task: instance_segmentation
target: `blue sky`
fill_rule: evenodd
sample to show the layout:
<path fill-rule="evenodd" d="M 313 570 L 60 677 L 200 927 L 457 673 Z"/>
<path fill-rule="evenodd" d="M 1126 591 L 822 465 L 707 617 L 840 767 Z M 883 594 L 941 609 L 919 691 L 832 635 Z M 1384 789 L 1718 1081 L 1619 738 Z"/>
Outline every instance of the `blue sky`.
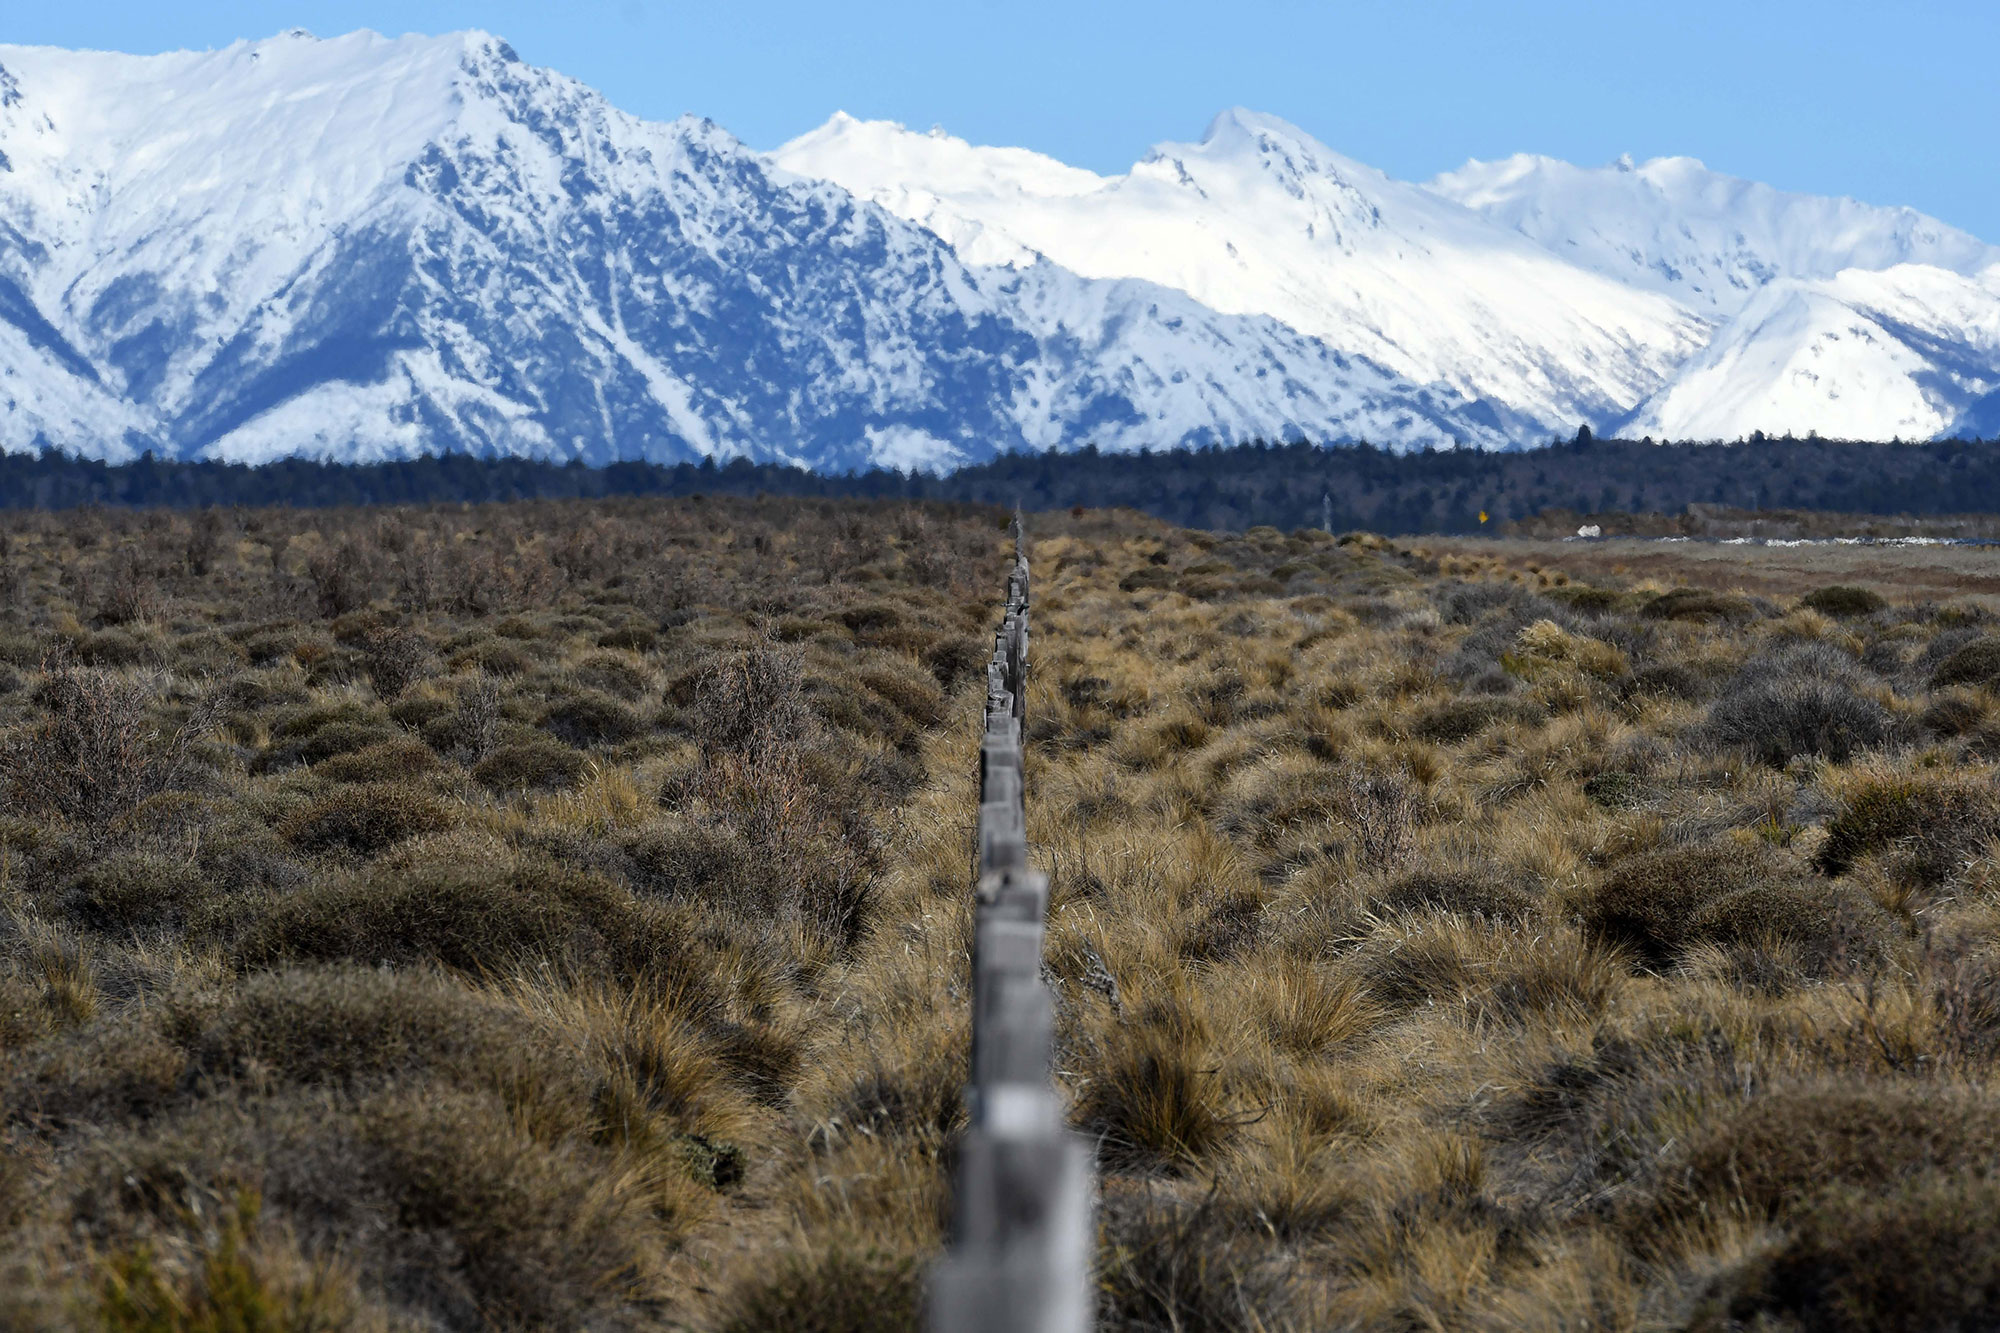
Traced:
<path fill-rule="evenodd" d="M 219 45 L 300 25 L 325 35 L 365 26 L 388 32 L 482 27 L 507 37 L 525 58 L 579 77 L 642 116 L 705 113 L 757 147 L 771 147 L 840 110 L 927 127 L 935 122 L 977 142 L 1022 144 L 1100 171 L 1120 171 L 1157 140 L 1197 138 L 1216 109 L 1241 104 L 1283 116 L 1345 153 L 1405 178 L 1422 179 L 1466 160 L 1532 150 L 1587 163 L 1685 152 L 1723 170 L 1790 188 L 1915 206 L 1999 243 L 2000 0 L 1686 0 L 1663 4 L 1574 0 L 1373 0 L 1369 3 L 1312 3 L 1307 0 L 1119 0 L 849 0 L 844 4 L 742 0 L 571 0 L 555 5 L 493 0 L 192 0 L 69 0 L 33 6 L 16 0 L 0 23 L 0 40 L 143 51 Z"/>

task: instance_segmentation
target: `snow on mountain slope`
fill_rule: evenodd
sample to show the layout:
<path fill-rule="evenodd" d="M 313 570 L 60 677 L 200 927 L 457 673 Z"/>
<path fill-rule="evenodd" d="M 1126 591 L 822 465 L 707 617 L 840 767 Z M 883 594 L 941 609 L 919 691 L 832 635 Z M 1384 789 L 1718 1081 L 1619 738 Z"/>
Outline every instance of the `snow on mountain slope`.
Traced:
<path fill-rule="evenodd" d="M 831 180 L 942 236 L 969 265 L 1023 265 L 1035 263 L 1039 253 L 1007 228 L 1024 210 L 1031 213 L 1049 199 L 1082 199 L 1102 191 L 1111 180 L 1027 149 L 976 147 L 936 129 L 919 136 L 892 122 L 865 122 L 838 111 L 824 126 L 787 144 L 770 156 L 778 166 L 809 178 Z"/>
<path fill-rule="evenodd" d="M 1049 265 L 1029 275 L 970 271 L 938 237 L 825 183 L 784 176 L 706 120 L 648 123 L 619 112 L 586 86 L 524 63 L 486 34 L 392 39 L 361 33 L 324 42 L 299 33 L 213 52 L 141 57 L 0 46 L 0 392 L 32 406 L 0 417 L 0 448 L 48 444 L 117 459 L 144 449 L 255 461 L 294 452 L 361 460 L 447 450 L 605 461 L 744 454 L 836 469 L 876 462 L 932 467 L 1034 442 L 1134 447 L 1299 432 L 1400 443 L 1505 442 L 1472 406 L 1260 319 L 1221 314 L 1141 283 L 1092 283 Z"/>
<path fill-rule="evenodd" d="M 1342 157 L 1282 120 L 1237 109 L 1217 117 L 1200 144 L 1163 144 L 1124 176 L 1097 178 L 1024 150 L 981 148 L 950 137 L 842 116 L 773 152 L 772 160 L 791 172 L 833 181 L 939 233 L 974 263 L 1017 263 L 1038 254 L 1089 278 L 1135 277 L 1177 288 L 1217 311 L 1264 315 L 1419 383 L 1436 384 L 1495 409 L 1494 420 L 1520 439 L 1621 415 L 1662 385 L 1675 367 L 1708 340 L 1709 326 L 1671 300 L 1583 270 L 1514 232 L 1428 191 Z"/>
<path fill-rule="evenodd" d="M 1989 405 L 2000 388 L 2000 263 L 1972 278 L 1935 267 L 1911 264 L 1874 272 L 1854 268 L 1822 281 L 1777 280 L 1760 289 L 1735 321 L 1666 388 L 1634 414 L 1623 433 L 1674 439 L 1735 439 L 1756 432 L 1869 439 L 1919 439 L 1960 432 L 1976 437 L 1993 433 Z"/>
<path fill-rule="evenodd" d="M 1539 242 L 1564 258 L 1621 282 L 1667 295 L 1706 315 L 1724 320 L 1745 309 L 1763 286 L 1779 279 L 1828 279 L 1847 269 L 1881 270 L 1910 262 L 1970 275 L 2000 260 L 2000 249 L 1912 209 L 1877 207 L 1849 199 L 1790 193 L 1712 171 L 1695 159 L 1675 156 L 1634 164 L 1629 157 L 1602 168 L 1587 168 L 1550 158 L 1523 154 L 1494 162 L 1473 161 L 1430 182 L 1429 189 Z"/>

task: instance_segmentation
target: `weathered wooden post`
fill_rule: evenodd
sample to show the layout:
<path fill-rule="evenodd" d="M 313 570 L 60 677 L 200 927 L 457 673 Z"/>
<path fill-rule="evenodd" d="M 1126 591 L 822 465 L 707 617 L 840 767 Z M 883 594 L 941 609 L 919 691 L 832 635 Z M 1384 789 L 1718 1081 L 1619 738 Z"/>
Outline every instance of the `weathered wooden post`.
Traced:
<path fill-rule="evenodd" d="M 1016 514 L 1016 556 L 988 676 L 988 696 L 980 754 L 970 1071 L 966 1096 L 969 1126 L 959 1148 L 951 1248 L 933 1275 L 926 1316 L 932 1333 L 1084 1333 L 1092 1323 L 1093 1178 L 1090 1148 L 1064 1126 L 1061 1099 L 1050 1076 L 1055 1014 L 1040 968 L 1049 884 L 1029 864 L 1026 839 L 1023 754 L 1030 584 L 1021 519 Z"/>

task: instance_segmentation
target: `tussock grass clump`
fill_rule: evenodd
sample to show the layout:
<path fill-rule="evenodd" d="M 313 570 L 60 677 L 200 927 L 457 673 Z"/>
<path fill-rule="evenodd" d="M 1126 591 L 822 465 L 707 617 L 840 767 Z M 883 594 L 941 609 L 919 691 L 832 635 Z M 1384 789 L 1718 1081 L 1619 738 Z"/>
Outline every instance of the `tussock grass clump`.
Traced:
<path fill-rule="evenodd" d="M 1696 923 L 1704 907 L 1736 893 L 1799 876 L 1799 869 L 1770 849 L 1731 840 L 1651 851 L 1619 862 L 1587 898 L 1582 915 L 1587 929 L 1594 935 L 1632 949 L 1654 965 L 1668 962 L 1684 947 L 1702 937 Z"/>
<path fill-rule="evenodd" d="M 729 1294 L 718 1327 L 724 1333 L 893 1333 L 922 1328 L 922 1274 L 919 1264 L 911 1257 L 841 1248 L 822 1254 L 791 1252 Z"/>
<path fill-rule="evenodd" d="M 1302 1328 L 1308 1305 L 1280 1247 L 1248 1230 L 1214 1200 L 1193 1202 L 1143 1191 L 1111 1197 L 1105 1201 L 1097 1328 L 1120 1333 L 1169 1328 L 1195 1333 L 1222 1333 L 1226 1330 Z"/>
<path fill-rule="evenodd" d="M 1933 690 L 1956 685 L 1989 685 L 2000 680 L 2000 638 L 1978 638 L 1951 652 L 1933 669 L 1930 682 Z"/>
<path fill-rule="evenodd" d="M 500 744 L 487 753 L 471 770 L 472 777 L 483 786 L 498 791 L 552 790 L 570 787 L 581 778 L 589 762 L 587 755 L 553 738 L 536 736 Z"/>
<path fill-rule="evenodd" d="M 1097 1139 L 1099 1160 L 1116 1168 L 1180 1169 L 1194 1164 L 1224 1145 L 1235 1127 L 1222 1084 L 1207 1056 L 1208 1029 L 1200 1018 L 1182 1009 L 1162 1008 L 1106 1035 L 1093 1053 L 1093 1067 L 1079 1093 L 1075 1113 L 1080 1128 Z"/>
<path fill-rule="evenodd" d="M 1850 585 L 1829 585 L 1810 592 L 1801 599 L 1800 605 L 1824 615 L 1837 618 L 1866 617 L 1887 607 L 1886 599 L 1872 589 Z"/>
<path fill-rule="evenodd" d="M 1858 671 L 1851 657 L 1822 645 L 1809 645 L 1750 663 L 1711 708 L 1707 724 L 1709 739 L 1720 748 L 1739 750 L 1777 768 L 1803 756 L 1816 756 L 1841 764 L 1859 752 L 1884 746 L 1895 734 L 1895 724 L 1885 706 L 1861 690 Z"/>
<path fill-rule="evenodd" d="M 375 782 L 337 788 L 284 819 L 277 831 L 291 844 L 306 852 L 344 852 L 371 857 L 408 838 L 449 828 L 454 820 L 445 805 L 424 789 L 408 783 Z"/>
<path fill-rule="evenodd" d="M 1905 1082 L 1868 1086 L 1817 1081 L 1778 1087 L 1741 1105 L 1734 1113 L 1709 1123 L 1687 1148 L 1663 1202 L 1671 1209 L 1696 1208 L 1703 1201 L 1738 1207 L 1758 1218 L 1778 1218 L 1806 1207 L 1817 1192 L 1838 1186 L 1881 1191 L 1932 1172 L 1988 1174 L 2000 1148 L 2000 1105 L 1976 1091 L 1944 1085 Z"/>
<path fill-rule="evenodd" d="M 1929 1330 L 1981 1328 L 2000 1305 L 2000 1246 L 1988 1221 L 2000 1211 L 2000 1182 L 1985 1176 L 1929 1175 L 1880 1193 L 1865 1190 L 1835 1191 L 1797 1218 L 1792 1230 L 1770 1250 L 1753 1256 L 1707 1291 L 1687 1326 L 1692 1330 L 1719 1330 L 1752 1326 L 1786 1330 L 1824 1330 L 1828 1333 L 1924 1333 Z"/>
<path fill-rule="evenodd" d="M 1535 896 L 1513 881 L 1498 867 L 1421 869 L 1399 875 L 1370 897 L 1373 908 L 1388 914 L 1413 914 L 1431 910 L 1481 918 L 1516 919 L 1526 916 L 1535 906 Z"/>
<path fill-rule="evenodd" d="M 1990 839 L 2000 835 L 2000 794 L 1990 781 L 1916 773 L 1889 773 L 1861 778 L 1848 794 L 1841 810 L 1830 823 L 1815 861 L 1824 874 L 1841 874 L 1870 852 L 1890 855 L 1899 871 L 1926 887 L 1936 887 L 1957 871 Z"/>

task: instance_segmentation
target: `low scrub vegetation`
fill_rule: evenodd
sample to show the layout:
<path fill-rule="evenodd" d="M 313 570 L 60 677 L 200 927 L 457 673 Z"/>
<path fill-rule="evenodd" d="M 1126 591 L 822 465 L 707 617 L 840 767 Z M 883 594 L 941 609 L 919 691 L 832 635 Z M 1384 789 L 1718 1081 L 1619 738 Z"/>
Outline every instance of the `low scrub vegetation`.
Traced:
<path fill-rule="evenodd" d="M 368 511 L 17 515 L 0 553 L 0 784 L 0 1325 L 25 1328 L 910 1329 L 944 1231 L 967 1051 L 969 884 L 981 674 L 1009 549 L 999 511 L 847 502 L 703 499 Z M 1053 884 L 1046 964 L 1058 1001 L 1057 1076 L 1100 1161 L 1099 1319 L 1105 1329 L 1914 1329 L 1984 1326 L 2000 1294 L 1993 1163 L 2000 1140 L 2000 854 L 1998 628 L 1976 602 L 1915 603 L 1846 582 L 1802 596 L 1562 574 L 1311 531 L 1220 536 L 1082 510 L 1032 518 L 1036 596 L 1027 783 L 1030 843 Z"/>
<path fill-rule="evenodd" d="M 931 746 L 972 684 L 1010 548 L 998 511 L 856 503 L 688 501 L 500 506 L 480 510 L 14 515 L 2 549 L 10 588 L 0 625 L 0 1326 L 55 1329 L 824 1327 L 911 1316 L 938 1209 L 889 1236 L 806 1208 L 849 1135 L 924 1133 L 936 1152 L 956 1118 L 962 1036 L 915 1056 L 926 1032 L 880 1047 L 873 1100 L 840 1081 L 852 1013 L 876 1023 L 906 979 L 875 956 L 913 914 L 885 868 L 902 809 L 933 780 Z M 937 1108 L 905 1124 L 914 1077 Z M 957 908 L 926 886 L 931 911 Z"/>

